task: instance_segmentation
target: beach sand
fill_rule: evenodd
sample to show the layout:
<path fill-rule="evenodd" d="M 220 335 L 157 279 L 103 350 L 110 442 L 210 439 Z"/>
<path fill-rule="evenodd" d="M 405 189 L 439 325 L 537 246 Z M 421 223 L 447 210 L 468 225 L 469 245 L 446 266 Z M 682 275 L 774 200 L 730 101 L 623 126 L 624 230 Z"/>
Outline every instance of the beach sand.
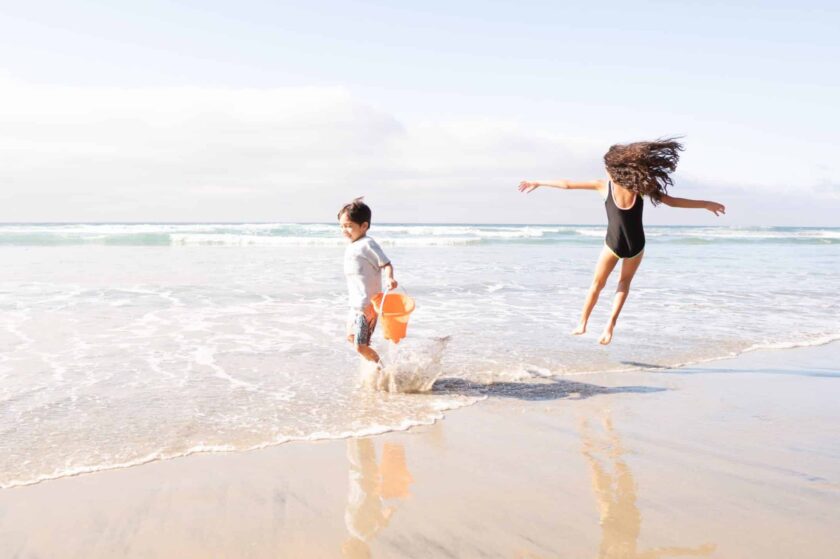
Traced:
<path fill-rule="evenodd" d="M 837 556 L 840 534 L 840 343 L 817 347 L 753 352 L 732 359 L 670 370 L 652 368 L 640 372 L 582 375 L 555 381 L 535 380 L 493 385 L 485 402 L 452 413 L 433 426 L 369 438 L 288 444 L 246 453 L 208 454 L 74 477 L 0 491 L 0 558 L 109 557 L 375 557 L 662 558 L 666 557 L 773 558 L 819 558 Z M 455 382 L 444 384 L 451 390 L 461 389 Z"/>

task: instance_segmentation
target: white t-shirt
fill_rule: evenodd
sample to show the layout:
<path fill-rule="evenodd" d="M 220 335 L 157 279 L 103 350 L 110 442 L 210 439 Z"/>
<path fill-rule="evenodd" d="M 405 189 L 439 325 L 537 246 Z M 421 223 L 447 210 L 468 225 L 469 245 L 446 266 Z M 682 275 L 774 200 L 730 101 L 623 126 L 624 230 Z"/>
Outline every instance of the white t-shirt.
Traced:
<path fill-rule="evenodd" d="M 372 296 L 382 291 L 381 268 L 391 262 L 376 241 L 368 236 L 364 236 L 349 244 L 345 250 L 344 261 L 344 272 L 347 282 L 350 309 L 362 311 L 370 304 Z"/>

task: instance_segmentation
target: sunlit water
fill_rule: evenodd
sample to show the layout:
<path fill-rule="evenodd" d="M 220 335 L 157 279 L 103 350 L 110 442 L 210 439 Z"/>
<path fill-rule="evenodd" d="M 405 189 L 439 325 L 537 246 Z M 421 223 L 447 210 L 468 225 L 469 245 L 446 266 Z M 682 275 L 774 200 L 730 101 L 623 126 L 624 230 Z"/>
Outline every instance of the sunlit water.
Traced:
<path fill-rule="evenodd" d="M 651 227 L 645 257 L 610 347 L 599 347 L 596 339 L 606 319 L 615 278 L 609 283 L 586 336 L 571 337 L 604 238 L 602 226 L 485 226 L 375 225 L 371 232 L 393 260 L 397 279 L 417 301 L 407 338 L 396 351 L 387 348 L 378 331 L 373 345 L 390 361 L 382 379 L 371 384 L 344 338 L 346 305 L 342 267 L 343 242 L 334 225 L 151 225 L 0 225 L 0 488 L 204 451 L 249 449 L 291 440 L 329 438 L 407 428 L 439 419 L 444 411 L 473 403 L 482 397 L 481 387 L 496 381 L 540 382 L 542 378 L 650 366 L 663 367 L 721 357 L 756 348 L 819 344 L 840 337 L 837 272 L 840 268 L 840 229 Z M 459 379 L 424 391 L 436 378 Z M 444 345 L 433 338 L 452 336 Z"/>

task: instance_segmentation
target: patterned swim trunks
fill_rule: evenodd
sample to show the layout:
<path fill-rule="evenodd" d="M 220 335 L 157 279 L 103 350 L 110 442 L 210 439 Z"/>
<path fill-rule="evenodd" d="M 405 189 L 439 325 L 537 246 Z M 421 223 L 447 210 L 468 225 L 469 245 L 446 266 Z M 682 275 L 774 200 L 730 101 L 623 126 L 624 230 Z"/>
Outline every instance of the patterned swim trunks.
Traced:
<path fill-rule="evenodd" d="M 356 345 L 370 345 L 371 338 L 376 326 L 377 320 L 377 316 L 371 304 L 364 312 L 352 310 L 348 318 L 347 329 L 347 337 Z"/>

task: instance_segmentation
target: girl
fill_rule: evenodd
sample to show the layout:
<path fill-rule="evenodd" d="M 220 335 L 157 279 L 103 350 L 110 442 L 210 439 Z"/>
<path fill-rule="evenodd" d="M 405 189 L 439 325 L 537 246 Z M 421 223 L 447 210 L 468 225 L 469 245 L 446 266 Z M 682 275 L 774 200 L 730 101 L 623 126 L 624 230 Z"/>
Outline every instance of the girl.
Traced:
<path fill-rule="evenodd" d="M 669 174 L 675 170 L 683 146 L 672 137 L 650 142 L 638 142 L 625 145 L 613 145 L 604 156 L 607 180 L 576 182 L 567 180 L 551 181 L 522 181 L 518 187 L 520 192 L 529 193 L 541 186 L 568 189 L 597 190 L 604 199 L 608 221 L 605 244 L 596 266 L 593 281 L 584 304 L 579 324 L 571 334 L 578 335 L 585 333 L 590 315 L 609 276 L 619 260 L 623 260 L 617 289 L 610 318 L 599 341 L 603 346 L 610 343 L 618 317 L 628 295 L 631 282 L 642 260 L 645 244 L 645 239 L 642 221 L 643 205 L 642 197 L 648 196 L 654 206 L 663 203 L 671 207 L 707 209 L 717 215 L 725 213 L 725 207 L 717 202 L 670 197 L 666 189 L 674 184 Z"/>

